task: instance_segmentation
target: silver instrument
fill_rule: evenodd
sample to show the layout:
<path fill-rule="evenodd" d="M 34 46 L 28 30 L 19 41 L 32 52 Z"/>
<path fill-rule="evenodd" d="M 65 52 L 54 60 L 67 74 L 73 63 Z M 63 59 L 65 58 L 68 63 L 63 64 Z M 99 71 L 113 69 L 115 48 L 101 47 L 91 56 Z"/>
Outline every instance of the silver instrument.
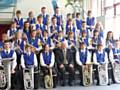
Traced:
<path fill-rule="evenodd" d="M 90 86 L 92 83 L 92 64 L 86 64 L 88 65 L 83 65 L 82 67 L 83 79 L 83 85 L 86 86 Z"/>
<path fill-rule="evenodd" d="M 3 66 L 0 66 L 0 89 L 4 89 L 5 88 L 7 84 L 7 80 L 4 68 Z"/>
<path fill-rule="evenodd" d="M 44 79 L 45 87 L 46 89 L 50 89 L 53 88 L 53 77 L 52 72 L 52 68 L 49 68 L 49 72 L 50 74 L 45 76 Z"/>
<path fill-rule="evenodd" d="M 4 69 L 2 70 L 5 70 L 0 72 L 3 73 L 3 77 L 2 75 L 3 78 L 2 79 L 3 81 L 1 81 L 0 80 L 1 84 L 3 82 L 2 86 L 3 85 L 4 87 L 5 83 L 6 82 L 7 86 L 6 87 L 5 89 L 9 90 L 11 87 L 11 61 L 15 58 L 3 58 L 5 59 L 1 59 Z M 6 77 L 6 80 L 5 82 L 4 79 L 5 80 Z M 5 77 L 4 76 L 5 74 Z"/>
<path fill-rule="evenodd" d="M 114 78 L 116 83 L 120 83 L 120 63 L 116 63 L 116 61 L 113 65 L 113 72 Z"/>
<path fill-rule="evenodd" d="M 108 83 L 108 64 L 100 64 L 102 65 L 98 65 L 98 70 L 99 76 L 98 74 L 99 78 L 99 81 L 100 85 L 107 85 Z"/>
<path fill-rule="evenodd" d="M 24 82 L 24 89 L 27 90 L 33 90 L 34 88 L 34 67 L 32 66 L 30 66 L 28 67 L 23 70 Z"/>

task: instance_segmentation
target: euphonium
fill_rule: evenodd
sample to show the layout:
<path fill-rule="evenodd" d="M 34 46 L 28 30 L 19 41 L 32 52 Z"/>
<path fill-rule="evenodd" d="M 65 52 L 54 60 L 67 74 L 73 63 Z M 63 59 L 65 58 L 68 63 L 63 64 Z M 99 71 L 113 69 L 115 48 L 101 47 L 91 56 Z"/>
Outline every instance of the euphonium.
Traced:
<path fill-rule="evenodd" d="M 48 89 L 53 88 L 53 77 L 52 72 L 52 68 L 50 68 L 49 71 L 50 74 L 45 76 L 44 79 L 45 84 L 45 88 Z"/>
<path fill-rule="evenodd" d="M 7 80 L 4 68 L 3 66 L 0 66 L 0 89 L 2 89 L 6 87 L 7 81 Z"/>

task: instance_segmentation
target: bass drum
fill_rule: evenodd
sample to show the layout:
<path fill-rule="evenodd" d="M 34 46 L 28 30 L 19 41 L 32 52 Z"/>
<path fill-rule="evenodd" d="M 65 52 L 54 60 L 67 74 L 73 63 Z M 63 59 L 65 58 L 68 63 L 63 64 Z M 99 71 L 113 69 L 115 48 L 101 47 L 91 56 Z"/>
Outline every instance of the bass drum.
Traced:
<path fill-rule="evenodd" d="M 90 86 L 92 83 L 92 65 L 90 64 L 86 65 L 84 65 L 82 66 L 83 78 L 83 85 L 86 86 Z"/>
<path fill-rule="evenodd" d="M 113 72 L 114 78 L 116 83 L 120 83 L 120 63 L 116 63 L 116 61 L 113 65 Z"/>
<path fill-rule="evenodd" d="M 98 65 L 98 70 L 99 82 L 100 85 L 107 85 L 108 83 L 108 64 L 101 64 L 103 65 Z"/>
<path fill-rule="evenodd" d="M 3 66 L 0 66 L 0 89 L 6 89 L 7 84 L 7 80 L 5 72 Z"/>

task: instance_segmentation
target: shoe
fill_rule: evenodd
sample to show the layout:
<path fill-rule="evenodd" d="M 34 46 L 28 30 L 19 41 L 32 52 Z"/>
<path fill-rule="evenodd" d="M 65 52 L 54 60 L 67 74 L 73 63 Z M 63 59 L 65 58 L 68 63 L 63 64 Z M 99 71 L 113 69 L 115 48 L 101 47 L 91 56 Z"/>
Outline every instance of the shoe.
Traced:
<path fill-rule="evenodd" d="M 73 86 L 73 83 L 72 82 L 67 84 L 69 84 L 69 86 Z"/>
<path fill-rule="evenodd" d="M 65 86 L 65 82 L 61 82 L 61 86 Z"/>

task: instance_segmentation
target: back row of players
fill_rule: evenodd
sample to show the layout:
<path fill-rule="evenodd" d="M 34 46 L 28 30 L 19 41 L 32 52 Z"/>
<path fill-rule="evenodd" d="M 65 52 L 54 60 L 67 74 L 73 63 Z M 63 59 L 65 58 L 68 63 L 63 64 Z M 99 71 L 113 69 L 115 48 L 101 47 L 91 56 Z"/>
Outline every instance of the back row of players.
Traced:
<path fill-rule="evenodd" d="M 92 17 L 92 12 L 88 10 L 88 16 L 86 20 L 85 19 L 83 20 L 79 18 L 81 17 L 80 13 L 77 13 L 75 18 L 73 18 L 71 14 L 67 14 L 67 20 L 65 21 L 66 25 L 64 27 L 64 22 L 62 16 L 63 15 L 60 15 L 59 7 L 56 8 L 56 11 L 51 20 L 48 14 L 46 14 L 46 8 L 42 6 L 41 10 L 41 14 L 37 17 L 37 19 L 34 17 L 33 12 L 29 12 L 29 18 L 27 18 L 27 21 L 23 22 L 23 18 L 21 18 L 21 12 L 19 9 L 16 13 L 16 16 L 11 24 L 10 28 L 7 32 L 2 34 L 2 40 L 0 44 L 1 48 L 0 58 L 3 59 L 3 58 L 7 58 L 14 57 L 15 60 L 13 60 L 12 67 L 12 74 L 15 75 L 20 69 L 22 65 L 22 69 L 26 68 L 28 65 L 41 66 L 41 70 L 43 71 L 44 75 L 48 74 L 49 70 L 48 68 L 54 67 L 56 62 L 57 67 L 53 68 L 53 69 L 57 68 L 60 75 L 61 85 L 64 86 L 65 84 L 65 72 L 68 71 L 69 73 L 69 79 L 68 84 L 72 87 L 75 74 L 75 70 L 76 68 L 79 70 L 80 74 L 80 82 L 81 86 L 83 84 L 82 73 L 82 68 L 81 70 L 82 65 L 88 64 L 92 62 L 93 62 L 95 66 L 93 67 L 96 68 L 100 64 L 108 63 L 112 62 L 112 64 L 116 62 L 119 63 L 120 57 L 119 58 L 120 50 L 120 45 L 119 40 L 114 40 L 113 33 L 112 31 L 109 31 L 105 40 L 104 39 L 104 33 L 102 25 L 99 21 L 95 25 L 95 19 L 96 18 Z M 54 83 L 54 87 L 56 87 L 57 75 L 54 75 L 53 79 Z M 114 77 L 112 71 L 112 69 L 109 75 L 109 77 L 113 77 L 112 78 L 113 83 L 115 83 Z M 97 84 L 99 84 L 98 73 L 98 71 L 95 71 L 95 76 L 97 80 Z M 22 79 L 20 78 L 16 78 L 19 79 L 20 83 L 22 83 Z M 53 74 L 57 74 L 55 70 L 53 70 Z M 14 80 L 14 76 L 13 79 L 11 80 Z M 11 43 L 8 42 L 11 41 Z"/>

